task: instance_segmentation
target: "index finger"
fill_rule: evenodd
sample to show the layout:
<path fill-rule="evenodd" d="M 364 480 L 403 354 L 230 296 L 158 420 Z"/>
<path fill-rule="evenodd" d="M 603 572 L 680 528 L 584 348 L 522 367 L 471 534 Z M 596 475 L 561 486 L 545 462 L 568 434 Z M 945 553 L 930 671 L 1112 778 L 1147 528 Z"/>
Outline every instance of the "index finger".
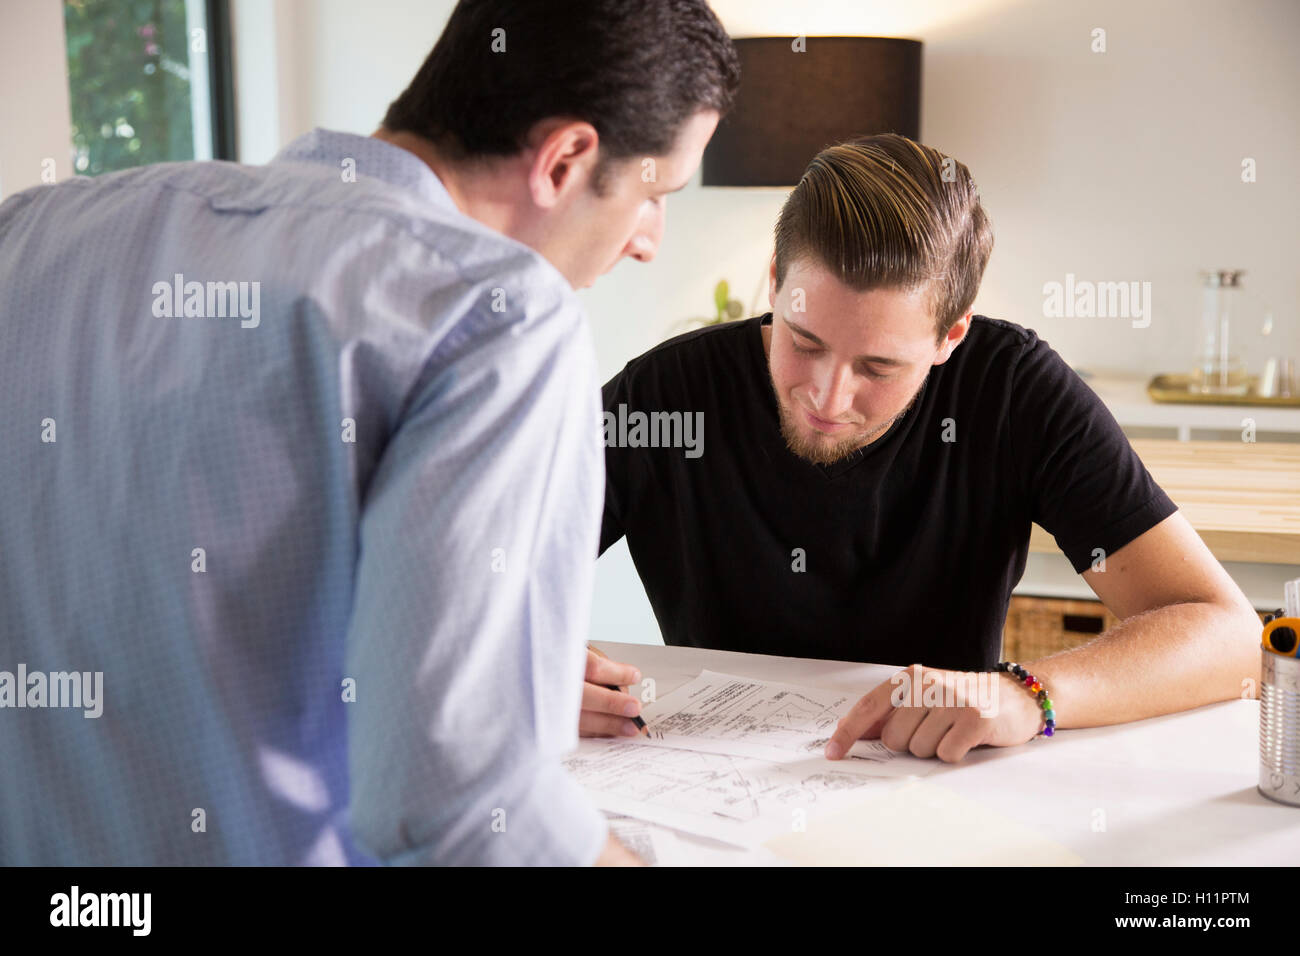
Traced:
<path fill-rule="evenodd" d="M 892 707 L 892 694 L 898 675 L 883 682 L 859 699 L 846 715 L 839 722 L 825 749 L 825 756 L 832 760 L 840 759 L 847 754 L 856 741 L 863 738 L 868 731 L 888 716 Z"/>
<path fill-rule="evenodd" d="M 587 664 L 585 678 L 587 682 L 601 685 L 622 687 L 639 682 L 642 678 L 639 670 L 633 666 L 612 661 L 593 648 L 588 648 Z"/>

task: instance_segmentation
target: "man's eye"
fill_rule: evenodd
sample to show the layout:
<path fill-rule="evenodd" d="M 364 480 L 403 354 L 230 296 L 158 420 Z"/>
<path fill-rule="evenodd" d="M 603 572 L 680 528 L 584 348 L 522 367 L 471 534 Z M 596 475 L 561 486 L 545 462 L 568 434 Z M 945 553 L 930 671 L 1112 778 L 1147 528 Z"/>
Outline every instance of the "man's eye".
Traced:
<path fill-rule="evenodd" d="M 816 348 L 809 348 L 801 347 L 797 342 L 792 339 L 792 347 L 795 352 L 802 355 L 811 355 L 821 352 Z M 892 377 L 892 373 L 881 373 L 869 368 L 864 368 L 865 376 L 874 380 L 885 379 Z"/>

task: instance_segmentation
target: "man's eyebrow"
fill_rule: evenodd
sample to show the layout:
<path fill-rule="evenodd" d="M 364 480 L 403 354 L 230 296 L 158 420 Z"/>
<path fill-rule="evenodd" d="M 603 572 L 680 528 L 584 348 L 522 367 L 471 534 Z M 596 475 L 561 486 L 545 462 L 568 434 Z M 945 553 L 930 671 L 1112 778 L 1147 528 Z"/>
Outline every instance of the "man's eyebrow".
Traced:
<path fill-rule="evenodd" d="M 909 364 L 892 357 L 863 355 L 856 357 L 855 362 L 866 362 L 893 367 L 900 367 Z M 818 346 L 826 348 L 826 343 L 806 329 L 786 317 L 785 322 L 792 330 L 801 336 L 810 340 Z"/>

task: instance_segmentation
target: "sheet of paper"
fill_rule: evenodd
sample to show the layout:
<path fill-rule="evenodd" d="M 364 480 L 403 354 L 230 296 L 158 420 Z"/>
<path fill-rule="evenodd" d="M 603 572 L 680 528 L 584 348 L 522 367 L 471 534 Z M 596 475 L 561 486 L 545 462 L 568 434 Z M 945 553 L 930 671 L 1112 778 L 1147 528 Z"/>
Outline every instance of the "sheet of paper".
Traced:
<path fill-rule="evenodd" d="M 829 768 L 889 776 L 925 776 L 937 768 L 937 762 L 890 751 L 878 740 L 857 740 L 844 760 L 826 763 L 822 753 L 840 718 L 849 711 L 858 698 L 842 692 L 765 681 L 704 670 L 698 677 L 645 708 L 644 715 L 653 743 L 717 754 L 757 757 L 776 762 L 804 761 L 812 757 L 823 760 Z"/>
<path fill-rule="evenodd" d="M 710 839 L 684 833 L 667 827 L 626 816 L 609 816 L 610 832 L 649 865 L 659 867 L 690 866 L 791 866 L 790 862 L 763 847 L 744 848 Z"/>
<path fill-rule="evenodd" d="M 671 865 L 666 861 L 672 852 L 668 844 L 677 842 L 673 831 L 635 818 L 617 815 L 608 815 L 608 822 L 610 833 L 648 865 Z"/>
<path fill-rule="evenodd" d="M 860 801 L 864 796 L 900 785 L 908 778 L 887 778 L 841 768 L 817 755 L 777 763 L 759 758 L 700 752 L 625 739 L 581 739 L 578 750 L 563 761 L 568 770 L 590 795 L 597 806 L 608 813 L 621 814 L 740 846 L 753 847 L 772 837 L 804 828 L 810 816 Z"/>

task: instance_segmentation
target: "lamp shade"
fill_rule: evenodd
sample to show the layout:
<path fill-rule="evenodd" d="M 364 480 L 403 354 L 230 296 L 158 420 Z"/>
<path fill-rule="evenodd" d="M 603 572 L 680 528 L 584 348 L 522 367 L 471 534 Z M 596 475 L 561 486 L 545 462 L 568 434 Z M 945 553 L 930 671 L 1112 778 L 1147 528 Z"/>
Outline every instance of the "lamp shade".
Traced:
<path fill-rule="evenodd" d="M 914 139 L 919 139 L 922 42 L 914 40 L 873 37 L 812 37 L 767 37 L 734 39 L 741 67 L 740 88 L 732 111 L 724 118 L 705 151 L 702 162 L 702 184 L 706 186 L 795 186 L 810 160 L 825 147 L 857 136 L 892 131 Z"/>

